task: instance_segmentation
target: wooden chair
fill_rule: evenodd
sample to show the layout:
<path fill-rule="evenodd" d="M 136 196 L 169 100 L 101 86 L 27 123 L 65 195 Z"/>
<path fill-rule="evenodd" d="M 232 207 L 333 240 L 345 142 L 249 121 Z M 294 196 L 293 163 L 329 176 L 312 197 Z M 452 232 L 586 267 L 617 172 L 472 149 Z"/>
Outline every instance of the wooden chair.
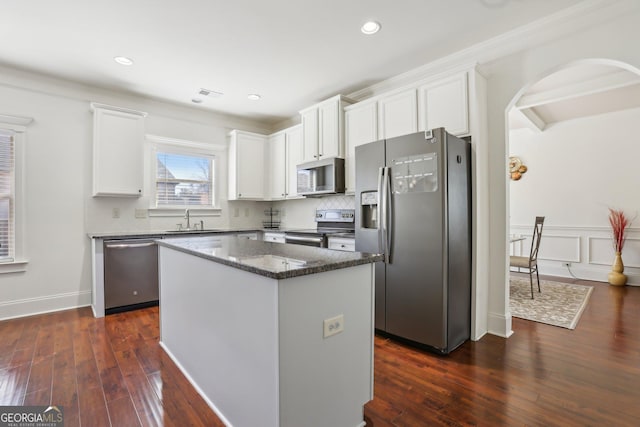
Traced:
<path fill-rule="evenodd" d="M 519 272 L 523 268 L 528 269 L 530 277 L 531 291 L 531 298 L 534 299 L 533 286 L 533 280 L 532 275 L 534 271 L 536 274 L 538 286 L 538 291 L 541 292 L 538 272 L 537 259 L 540 243 L 543 226 L 545 217 L 536 217 L 531 246 L 530 254 L 528 257 L 522 256 L 510 256 L 510 267 L 517 267 Z"/>

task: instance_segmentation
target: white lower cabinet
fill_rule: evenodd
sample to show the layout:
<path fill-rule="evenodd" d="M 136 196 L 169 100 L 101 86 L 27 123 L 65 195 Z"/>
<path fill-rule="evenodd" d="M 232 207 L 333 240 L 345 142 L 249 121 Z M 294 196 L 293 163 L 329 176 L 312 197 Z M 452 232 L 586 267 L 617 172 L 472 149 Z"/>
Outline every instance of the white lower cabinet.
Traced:
<path fill-rule="evenodd" d="M 285 243 L 285 233 L 281 232 L 275 232 L 265 231 L 263 234 L 263 241 L 279 243 Z"/>
<path fill-rule="evenodd" d="M 328 237 L 328 247 L 329 249 L 345 251 L 355 251 L 355 238 L 337 237 Z"/>
<path fill-rule="evenodd" d="M 236 234 L 236 237 L 240 239 L 257 240 L 258 240 L 258 236 L 259 232 L 241 232 Z"/>

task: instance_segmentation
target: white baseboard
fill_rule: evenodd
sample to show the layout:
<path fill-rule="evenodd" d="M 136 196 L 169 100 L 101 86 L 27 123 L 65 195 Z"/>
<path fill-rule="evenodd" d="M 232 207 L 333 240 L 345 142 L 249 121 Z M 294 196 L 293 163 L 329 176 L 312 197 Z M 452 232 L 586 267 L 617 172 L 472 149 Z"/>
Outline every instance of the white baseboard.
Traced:
<path fill-rule="evenodd" d="M 4 320 L 46 313 L 88 306 L 91 304 L 91 290 L 74 292 L 52 295 L 41 297 L 9 301 L 0 303 L 0 320 Z"/>
<path fill-rule="evenodd" d="M 573 264 L 571 267 L 571 274 L 566 267 L 559 266 L 545 265 L 541 263 L 540 266 L 540 274 L 560 277 L 575 278 L 594 281 L 607 282 L 607 276 L 611 269 L 607 267 L 599 267 L 591 265 L 587 266 L 580 264 Z M 632 286 L 640 286 L 640 273 L 624 271 L 628 278 L 627 285 Z"/>
<path fill-rule="evenodd" d="M 490 313 L 488 321 L 488 333 L 494 335 L 506 338 L 510 337 L 513 333 L 511 325 L 512 325 L 511 314 L 507 315 L 495 313 Z"/>
<path fill-rule="evenodd" d="M 173 354 L 161 340 L 159 343 L 162 348 L 176 365 L 185 377 L 207 404 L 214 412 L 223 423 L 226 427 L 233 427 L 233 426 L 216 406 L 203 391 L 199 386 L 193 379 L 188 372 L 174 356 Z"/>

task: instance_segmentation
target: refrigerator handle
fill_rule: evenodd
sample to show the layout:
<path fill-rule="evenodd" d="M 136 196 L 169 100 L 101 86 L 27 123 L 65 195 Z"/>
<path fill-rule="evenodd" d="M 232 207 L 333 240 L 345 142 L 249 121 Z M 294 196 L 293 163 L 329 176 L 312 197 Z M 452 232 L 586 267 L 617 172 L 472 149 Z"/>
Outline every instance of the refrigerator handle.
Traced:
<path fill-rule="evenodd" d="M 393 204 L 391 198 L 392 194 L 391 181 L 391 172 L 390 167 L 386 167 L 385 180 L 385 185 L 386 189 L 385 196 L 385 230 L 386 234 L 385 238 L 386 244 L 385 248 L 386 258 L 387 258 L 386 262 L 391 263 L 392 261 L 392 253 L 393 231 Z"/>
<path fill-rule="evenodd" d="M 384 252 L 386 249 L 386 242 L 384 242 L 383 237 L 386 234 L 385 227 L 386 216 L 385 211 L 385 200 L 383 184 L 384 180 L 384 174 L 385 168 L 380 166 L 378 173 L 378 203 L 377 216 L 376 220 L 378 225 L 378 250 Z"/>

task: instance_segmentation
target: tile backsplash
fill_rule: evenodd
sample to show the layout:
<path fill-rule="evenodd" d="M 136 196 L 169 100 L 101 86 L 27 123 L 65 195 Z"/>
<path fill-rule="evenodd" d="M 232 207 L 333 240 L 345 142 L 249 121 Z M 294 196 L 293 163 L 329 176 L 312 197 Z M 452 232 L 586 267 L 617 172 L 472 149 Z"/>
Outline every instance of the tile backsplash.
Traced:
<path fill-rule="evenodd" d="M 336 195 L 334 196 L 328 196 L 317 198 L 309 198 L 275 202 L 272 206 L 280 211 L 281 227 L 286 228 L 298 227 L 303 228 L 315 228 L 316 224 L 314 219 L 316 209 L 355 209 L 355 196 Z"/>
<path fill-rule="evenodd" d="M 338 196 L 330 196 L 319 198 L 320 203 L 318 205 L 317 209 L 355 209 L 355 196 L 348 196 L 340 195 Z"/>

